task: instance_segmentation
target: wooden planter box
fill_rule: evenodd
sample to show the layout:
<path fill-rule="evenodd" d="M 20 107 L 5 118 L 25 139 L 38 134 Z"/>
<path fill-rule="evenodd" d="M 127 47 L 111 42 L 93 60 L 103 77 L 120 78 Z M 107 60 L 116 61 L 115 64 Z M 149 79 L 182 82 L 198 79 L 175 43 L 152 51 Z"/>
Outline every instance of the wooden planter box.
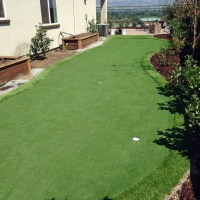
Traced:
<path fill-rule="evenodd" d="M 0 85 L 2 85 L 20 76 L 21 75 L 23 75 L 31 73 L 30 61 L 29 57 L 21 58 L 6 56 L 0 56 Z M 3 63 L 1 63 L 1 60 L 5 60 L 3 59 L 7 60 Z"/>
<path fill-rule="evenodd" d="M 91 44 L 98 41 L 99 39 L 99 34 L 97 33 L 81 33 L 83 34 L 79 34 L 75 36 L 65 37 L 67 38 L 62 38 L 62 41 L 63 49 L 66 49 L 66 43 L 68 48 L 70 50 L 82 49 L 85 48 Z"/>

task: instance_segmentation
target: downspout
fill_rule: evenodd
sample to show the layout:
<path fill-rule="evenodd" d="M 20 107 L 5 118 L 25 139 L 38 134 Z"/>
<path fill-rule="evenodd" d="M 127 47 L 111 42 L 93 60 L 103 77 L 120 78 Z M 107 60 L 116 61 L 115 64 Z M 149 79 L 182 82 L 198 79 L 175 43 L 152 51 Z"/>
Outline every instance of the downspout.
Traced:
<path fill-rule="evenodd" d="M 73 10 L 74 24 L 74 33 L 76 37 L 76 26 L 75 13 L 75 7 L 74 0 L 73 1 Z"/>

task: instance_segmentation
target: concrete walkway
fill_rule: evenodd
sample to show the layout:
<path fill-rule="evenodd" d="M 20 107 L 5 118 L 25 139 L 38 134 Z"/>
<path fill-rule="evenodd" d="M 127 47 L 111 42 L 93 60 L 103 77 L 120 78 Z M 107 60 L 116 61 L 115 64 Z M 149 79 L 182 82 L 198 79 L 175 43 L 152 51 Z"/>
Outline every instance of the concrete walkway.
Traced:
<path fill-rule="evenodd" d="M 156 35 L 154 34 L 149 33 L 148 29 L 126 29 L 126 35 Z M 156 33 L 159 34 L 167 34 L 164 32 L 164 28 L 163 30 L 162 28 L 160 33 Z"/>

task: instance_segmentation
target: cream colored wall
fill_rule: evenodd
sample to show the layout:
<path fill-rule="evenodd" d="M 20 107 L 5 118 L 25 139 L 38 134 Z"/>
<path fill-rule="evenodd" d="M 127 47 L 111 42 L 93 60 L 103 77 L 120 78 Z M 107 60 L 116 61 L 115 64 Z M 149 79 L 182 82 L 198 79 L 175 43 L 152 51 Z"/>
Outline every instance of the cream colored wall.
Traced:
<path fill-rule="evenodd" d="M 42 21 L 41 19 L 40 2 L 39 0 L 20 0 L 16 1 L 12 0 L 4 0 L 5 4 L 6 14 L 7 12 L 7 18 L 10 19 L 10 24 L 0 24 L 0 55 L 15 56 L 19 56 L 27 54 L 31 43 L 31 38 L 35 36 L 35 25 Z M 57 7 L 58 23 L 60 24 L 60 28 L 52 28 L 48 29 L 47 33 L 48 37 L 55 39 L 51 44 L 50 48 L 57 48 L 61 43 L 61 36 L 59 36 L 60 31 L 65 32 L 71 34 L 77 34 L 87 32 L 87 26 L 85 16 L 86 13 L 88 16 L 88 20 L 90 20 L 94 17 L 96 19 L 96 0 L 87 0 L 85 5 L 83 0 L 57 0 Z M 67 37 L 69 35 L 65 34 L 63 35 Z"/>

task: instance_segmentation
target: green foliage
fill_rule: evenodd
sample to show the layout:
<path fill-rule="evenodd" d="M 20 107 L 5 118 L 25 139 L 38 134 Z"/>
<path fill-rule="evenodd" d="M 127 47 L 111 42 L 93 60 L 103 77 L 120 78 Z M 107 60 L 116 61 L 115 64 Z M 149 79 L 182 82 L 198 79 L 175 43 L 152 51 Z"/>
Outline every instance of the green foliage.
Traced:
<path fill-rule="evenodd" d="M 158 55 L 160 60 L 160 64 L 163 66 L 168 66 L 169 64 L 165 51 L 161 50 L 160 49 L 157 53 L 157 55 Z"/>
<path fill-rule="evenodd" d="M 127 28 L 128 28 L 128 27 L 130 23 L 129 19 L 128 21 L 127 19 L 124 23 L 124 27 Z"/>
<path fill-rule="evenodd" d="M 168 22 L 172 20 L 175 16 L 176 11 L 175 13 L 176 9 L 175 4 L 171 5 L 166 5 L 163 10 L 163 13 L 165 17 L 164 16 L 164 21 Z"/>
<path fill-rule="evenodd" d="M 108 9 L 108 19 L 115 21 L 124 20 L 128 19 L 128 20 L 132 21 L 133 20 L 138 21 L 139 18 L 143 17 L 147 17 L 147 6 L 142 7 L 144 8 L 140 7 L 135 7 L 135 9 L 133 8 L 132 10 L 128 9 L 117 11 L 118 10 L 112 11 Z M 148 16 L 150 17 L 154 17 L 163 18 L 164 16 L 163 9 L 159 9 L 163 6 L 160 7 L 159 5 L 156 9 L 155 5 L 154 7 L 148 10 Z M 97 11 L 97 21 L 100 21 L 101 15 L 100 17 L 100 12 Z"/>
<path fill-rule="evenodd" d="M 183 4 L 181 0 L 176 0 L 171 7 L 167 7 L 165 11 L 168 16 L 166 17 L 167 21 L 170 21 L 170 31 L 172 35 L 174 48 L 178 50 L 178 51 L 182 51 L 186 50 L 187 52 L 186 53 L 192 54 L 194 59 L 194 57 L 195 51 L 199 51 L 195 48 L 198 46 L 200 35 L 199 33 L 200 29 L 200 9 L 199 11 L 200 1 L 198 0 L 192 1 L 186 0 L 184 4 Z"/>
<path fill-rule="evenodd" d="M 109 24 L 109 28 L 112 28 L 113 26 L 113 24 L 111 20 L 109 20 L 108 23 Z"/>
<path fill-rule="evenodd" d="M 184 48 L 185 44 L 185 39 L 181 39 L 177 36 L 174 36 L 172 39 L 172 45 L 175 50 L 179 52 Z"/>
<path fill-rule="evenodd" d="M 166 45 L 162 45 L 159 51 L 157 51 L 157 55 L 158 55 L 160 60 L 160 64 L 163 66 L 167 66 L 171 63 L 168 61 L 168 57 L 174 55 L 174 52 L 171 46 L 171 42 L 170 45 L 164 44 Z"/>
<path fill-rule="evenodd" d="M 200 67 L 197 62 L 191 57 L 193 56 L 187 56 L 184 67 L 179 66 L 177 65 L 171 76 L 170 80 L 172 85 L 173 85 L 175 92 L 174 91 L 174 96 L 183 104 L 185 112 L 189 119 L 189 125 L 192 127 L 199 127 L 200 125 L 200 88 L 199 90 L 200 82 Z"/>
<path fill-rule="evenodd" d="M 93 33 L 97 32 L 97 24 L 95 22 L 94 17 L 92 20 L 88 20 L 89 27 L 88 28 L 88 32 L 92 32 Z"/>
<path fill-rule="evenodd" d="M 119 21 L 119 28 L 123 28 L 124 26 L 124 21 Z"/>
<path fill-rule="evenodd" d="M 136 27 L 137 23 L 136 21 L 133 21 L 132 24 L 133 27 Z"/>
<path fill-rule="evenodd" d="M 174 49 L 180 52 L 186 44 L 186 41 L 188 37 L 187 38 L 188 33 L 187 29 L 186 24 L 182 23 L 180 19 L 179 18 L 176 18 L 172 19 L 170 26 L 170 30 L 172 35 L 172 44 Z"/>
<path fill-rule="evenodd" d="M 39 53 L 42 53 L 42 56 L 40 56 L 43 60 L 45 57 L 45 52 L 49 50 L 50 46 L 50 43 L 54 40 L 47 37 L 47 30 L 43 28 L 41 24 L 39 22 L 39 25 L 36 25 L 36 33 L 34 37 L 32 38 L 31 39 L 31 44 L 30 48 L 29 53 L 30 58 L 33 59 L 37 58 Z"/>

